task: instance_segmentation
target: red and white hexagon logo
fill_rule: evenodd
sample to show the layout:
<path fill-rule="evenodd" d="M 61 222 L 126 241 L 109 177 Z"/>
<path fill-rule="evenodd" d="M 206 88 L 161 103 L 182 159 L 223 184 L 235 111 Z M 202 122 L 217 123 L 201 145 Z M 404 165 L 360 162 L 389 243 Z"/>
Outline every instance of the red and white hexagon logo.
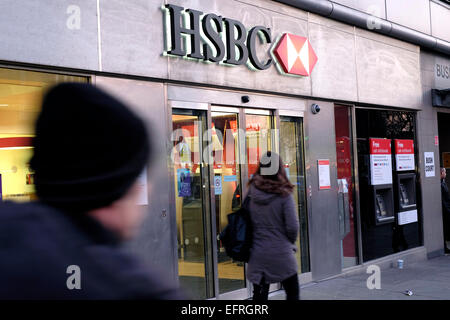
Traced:
<path fill-rule="evenodd" d="M 318 59 L 310 43 L 307 38 L 295 35 L 286 32 L 281 38 L 274 50 L 274 54 L 285 73 L 303 76 L 309 76 L 311 73 Z"/>

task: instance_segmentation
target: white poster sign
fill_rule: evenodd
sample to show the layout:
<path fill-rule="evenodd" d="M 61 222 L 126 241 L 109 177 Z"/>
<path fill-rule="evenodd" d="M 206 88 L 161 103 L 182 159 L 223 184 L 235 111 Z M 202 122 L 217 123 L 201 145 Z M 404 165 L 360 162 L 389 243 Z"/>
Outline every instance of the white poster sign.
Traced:
<path fill-rule="evenodd" d="M 330 176 L 330 160 L 318 160 L 318 167 L 319 185 L 319 189 L 322 190 L 331 189 Z"/>
<path fill-rule="evenodd" d="M 137 202 L 138 205 L 148 205 L 148 197 L 147 178 L 147 171 L 145 167 L 143 171 L 140 175 L 137 180 L 139 190 L 139 194 Z"/>
<path fill-rule="evenodd" d="M 370 138 L 370 161 L 371 185 L 377 185 L 392 184 L 392 167 L 391 144 L 391 139 L 378 139 Z"/>
<path fill-rule="evenodd" d="M 408 171 L 413 170 L 415 169 L 414 154 L 410 155 L 406 154 L 397 154 L 396 157 L 396 170 L 399 171 Z"/>
<path fill-rule="evenodd" d="M 392 184 L 392 160 L 391 155 L 371 155 L 370 157 L 371 175 L 371 179 L 372 185 L 377 185 Z"/>
<path fill-rule="evenodd" d="M 411 223 L 417 222 L 418 220 L 417 210 L 412 210 L 408 211 L 400 212 L 398 214 L 398 223 L 399 225 L 403 225 Z"/>
<path fill-rule="evenodd" d="M 434 152 L 424 152 L 425 164 L 425 176 L 428 177 L 435 177 L 435 167 L 434 156 Z"/>

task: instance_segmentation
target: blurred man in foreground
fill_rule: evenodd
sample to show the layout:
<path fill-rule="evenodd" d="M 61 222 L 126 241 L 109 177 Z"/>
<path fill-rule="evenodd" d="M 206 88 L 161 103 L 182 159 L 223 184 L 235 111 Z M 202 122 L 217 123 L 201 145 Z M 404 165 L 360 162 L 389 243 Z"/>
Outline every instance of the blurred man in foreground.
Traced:
<path fill-rule="evenodd" d="M 34 154 L 30 164 L 35 173 L 36 192 L 40 201 L 35 203 L 17 204 L 10 202 L 0 203 L 0 299 L 180 299 L 180 294 L 172 282 L 158 274 L 152 272 L 119 247 L 121 242 L 134 236 L 143 218 L 143 213 L 137 204 L 138 190 L 136 180 L 148 162 L 151 150 L 147 132 L 143 122 L 122 103 L 100 90 L 88 84 L 67 83 L 56 86 L 45 97 L 41 113 L 36 124 L 36 136 L 34 140 Z"/>

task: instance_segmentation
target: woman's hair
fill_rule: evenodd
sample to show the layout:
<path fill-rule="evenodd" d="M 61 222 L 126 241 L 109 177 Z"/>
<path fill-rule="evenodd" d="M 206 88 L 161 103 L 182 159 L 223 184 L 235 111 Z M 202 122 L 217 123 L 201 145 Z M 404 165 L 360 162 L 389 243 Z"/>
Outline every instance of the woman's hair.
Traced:
<path fill-rule="evenodd" d="M 292 192 L 295 186 L 291 184 L 287 176 L 281 157 L 275 152 L 267 151 L 261 158 L 258 165 L 256 172 L 250 180 L 249 185 L 253 183 L 260 189 L 267 189 L 266 191 L 270 189 L 276 193 L 280 193 L 284 195 Z M 270 184 L 271 186 L 260 188 L 265 184 Z"/>
<path fill-rule="evenodd" d="M 256 172 L 258 174 L 262 176 L 267 179 L 270 179 L 276 181 L 283 177 L 288 181 L 287 176 L 285 171 L 283 167 L 283 163 L 281 157 L 277 154 L 268 150 L 260 159 Z"/>

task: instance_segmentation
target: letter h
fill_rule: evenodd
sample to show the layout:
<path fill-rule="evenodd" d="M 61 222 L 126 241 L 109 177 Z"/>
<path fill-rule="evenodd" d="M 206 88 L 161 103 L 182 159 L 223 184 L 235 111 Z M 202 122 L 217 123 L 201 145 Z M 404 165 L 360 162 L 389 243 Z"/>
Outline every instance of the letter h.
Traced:
<path fill-rule="evenodd" d="M 183 8 L 175 5 L 168 4 L 165 6 L 169 11 L 170 15 L 171 37 L 171 49 L 167 53 L 180 56 L 186 56 L 186 48 L 183 48 L 182 34 L 190 35 L 191 52 L 187 56 L 192 58 L 203 59 L 201 52 L 200 18 L 203 13 L 199 11 L 188 9 L 185 11 L 189 16 L 190 19 L 189 26 L 185 27 L 183 21 L 181 21 Z"/>

